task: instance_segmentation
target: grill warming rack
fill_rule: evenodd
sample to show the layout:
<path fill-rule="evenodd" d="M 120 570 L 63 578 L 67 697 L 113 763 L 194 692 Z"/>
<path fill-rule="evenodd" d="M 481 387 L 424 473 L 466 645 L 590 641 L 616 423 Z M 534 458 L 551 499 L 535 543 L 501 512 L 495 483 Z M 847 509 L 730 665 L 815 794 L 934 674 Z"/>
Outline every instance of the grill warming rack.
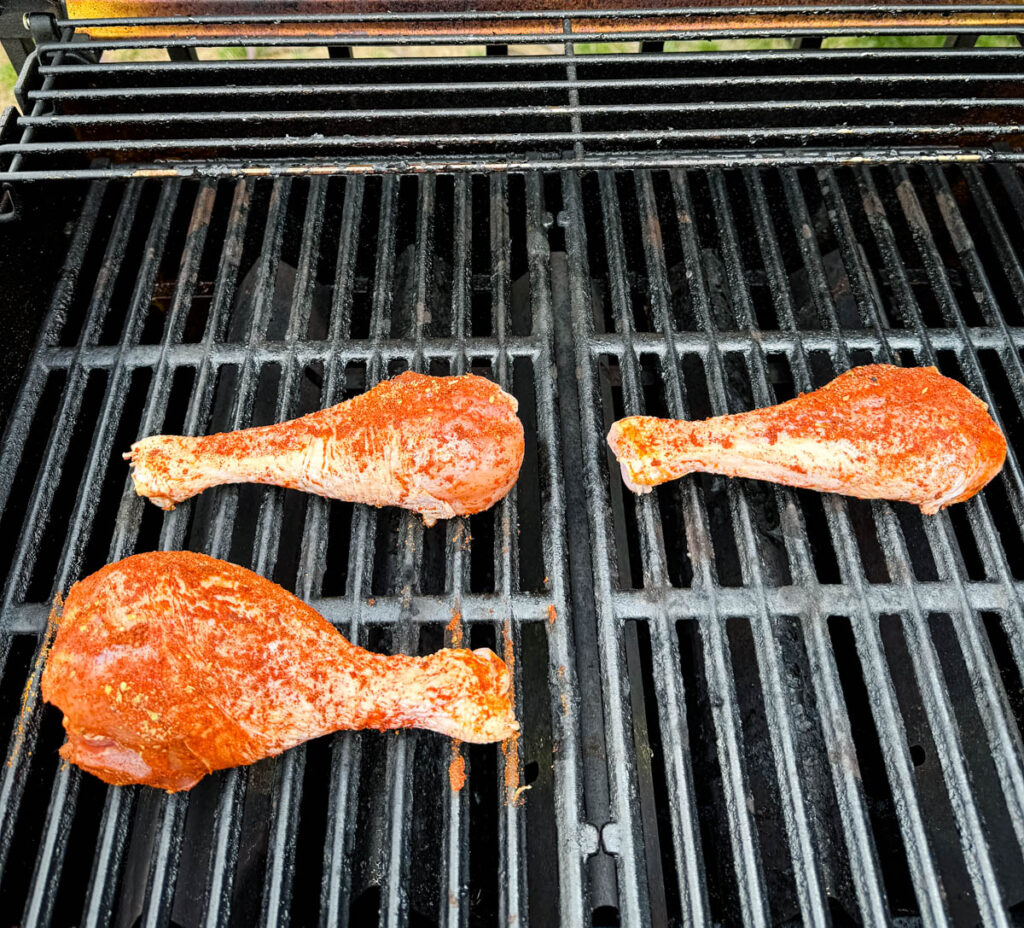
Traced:
<path fill-rule="evenodd" d="M 1024 149 L 1024 52 L 1015 38 L 1024 33 L 1024 3 L 932 4 L 665 7 L 639 10 L 587 9 L 407 13 L 341 12 L 329 4 L 315 12 L 240 13 L 230 4 L 214 5 L 206 16 L 152 15 L 175 5 L 131 4 L 122 17 L 29 17 L 37 43 L 17 92 L 22 114 L 10 113 L 0 136 L 0 180 L 65 177 L 263 175 L 540 169 L 584 167 L 722 166 L 748 164 L 1019 160 Z M 896 38 L 931 33 L 943 48 L 831 48 L 835 38 Z M 214 49 L 290 48 L 323 57 L 210 61 Z M 765 47 L 696 51 L 687 41 L 760 39 Z M 82 3 L 71 10 L 86 15 L 110 11 L 102 4 Z M 382 49 L 400 49 L 400 57 L 368 57 Z M 609 44 L 628 54 L 601 54 Z M 431 55 L 440 46 L 454 58 Z"/>

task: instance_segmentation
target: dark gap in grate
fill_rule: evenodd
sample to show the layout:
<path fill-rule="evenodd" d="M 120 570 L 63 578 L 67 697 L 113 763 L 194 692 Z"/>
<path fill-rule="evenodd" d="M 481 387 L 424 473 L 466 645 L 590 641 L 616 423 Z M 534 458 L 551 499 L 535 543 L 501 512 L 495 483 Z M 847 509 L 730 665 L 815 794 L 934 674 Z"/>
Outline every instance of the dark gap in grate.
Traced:
<path fill-rule="evenodd" d="M 1015 398 L 1014 389 L 998 351 L 990 349 L 978 350 L 978 358 L 982 371 L 996 401 L 1008 444 L 1013 448 L 1019 458 L 1024 458 L 1024 413 Z"/>
<path fill-rule="evenodd" d="M 25 595 L 25 602 L 49 601 L 71 515 L 79 494 L 79 485 L 92 441 L 93 433 L 108 380 L 107 371 L 92 371 L 87 377 L 79 413 L 70 427 L 70 435 L 54 437 L 56 441 L 68 441 L 67 451 L 57 479 L 58 483 L 48 510 L 40 516 L 44 524 L 37 549 L 37 553 Z"/>
<path fill-rule="evenodd" d="M 986 580 L 987 573 L 972 530 L 971 521 L 967 507 L 961 506 L 952 506 L 946 510 L 952 524 L 963 566 L 964 571 L 968 579 L 972 581 Z"/>
<path fill-rule="evenodd" d="M 433 733 L 410 733 L 401 735 L 413 741 L 408 752 L 406 778 L 410 786 L 407 811 L 409 827 L 405 852 L 408 856 L 407 886 L 410 926 L 438 926 L 442 923 L 438 911 L 438 900 L 448 897 L 443 879 L 444 843 L 446 833 L 444 809 L 447 804 L 450 787 L 448 773 L 451 751 L 449 739 Z M 443 646 L 443 631 L 439 628 L 424 628 L 421 635 L 420 652 L 425 653 Z"/>
<path fill-rule="evenodd" d="M 558 869 L 545 851 L 557 847 L 554 771 L 555 746 L 552 727 L 552 711 L 569 714 L 569 704 L 552 706 L 548 684 L 549 668 L 549 651 L 546 629 L 542 623 L 523 623 L 520 627 L 520 651 L 516 657 L 521 699 L 516 711 L 522 728 L 520 743 L 524 764 L 520 783 L 531 788 L 523 793 L 526 848 L 534 850 L 526 857 L 530 923 L 536 925 L 554 924 L 559 907 L 559 888 Z"/>
<path fill-rule="evenodd" d="M 630 308 L 634 329 L 639 332 L 652 332 L 662 330 L 653 317 L 652 297 L 650 291 L 651 282 L 648 278 L 644 249 L 645 230 L 640 229 L 640 210 L 637 202 L 636 181 L 632 172 L 617 172 L 615 176 L 616 188 L 618 192 L 617 206 L 622 229 L 622 248 L 624 253 L 626 281 Z"/>
<path fill-rule="evenodd" d="M 525 437 L 525 454 L 515 491 L 518 511 L 517 536 L 520 590 L 538 593 L 545 589 L 546 576 L 543 554 L 541 532 L 544 522 L 545 508 L 540 483 L 540 475 L 547 472 L 547 449 L 538 447 L 538 424 L 532 362 L 526 358 L 516 358 L 513 363 L 513 393 L 519 401 L 518 414 L 524 425 Z"/>
<path fill-rule="evenodd" d="M 590 286 L 595 329 L 598 333 L 618 331 L 608 278 L 608 255 L 603 231 L 604 225 L 597 174 L 589 173 L 581 177 L 587 230 L 587 259 L 591 277 Z"/>
<path fill-rule="evenodd" d="M 16 725 L 22 724 L 20 717 L 20 711 L 25 691 L 25 681 L 20 672 L 22 668 L 31 668 L 39 643 L 36 637 L 31 635 L 11 635 L 4 673 L 0 674 L 0 745 L 8 746 Z"/>
<path fill-rule="evenodd" d="M 392 507 L 386 507 L 379 510 L 376 515 L 377 528 L 373 561 L 373 572 L 371 590 L 374 595 L 386 595 L 400 592 L 399 578 L 403 578 L 403 562 L 406 556 L 405 546 L 406 540 L 403 525 L 407 515 L 403 510 Z"/>
<path fill-rule="evenodd" d="M 127 245 L 124 254 L 116 268 L 116 281 L 108 300 L 102 324 L 96 338 L 96 345 L 116 345 L 126 337 L 125 325 L 131 310 L 132 297 L 137 279 L 137 270 L 144 257 L 150 228 L 154 221 L 154 214 L 161 188 L 159 184 L 147 184 L 142 186 L 138 204 L 131 225 L 131 232 L 127 237 Z"/>
<path fill-rule="evenodd" d="M 453 177 L 436 177 L 434 194 L 435 204 L 432 216 L 433 228 L 432 234 L 433 242 L 429 255 L 429 266 L 430 272 L 427 293 L 427 316 L 423 330 L 424 337 L 433 338 L 449 338 L 452 331 L 452 311 L 455 282 L 453 276 L 455 251 L 447 245 L 455 242 L 454 219 L 454 196 Z"/>
<path fill-rule="evenodd" d="M 542 203 L 547 205 L 549 212 L 542 215 L 541 219 L 548 236 L 549 247 L 551 252 L 565 253 L 566 249 L 565 229 L 562 221 L 563 217 L 562 210 L 563 205 L 562 186 L 563 178 L 554 172 L 543 173 L 541 180 L 542 186 Z M 583 179 L 585 183 L 586 174 Z"/>
<path fill-rule="evenodd" d="M 327 186 L 324 202 L 323 223 L 314 264 L 315 279 L 317 284 L 329 287 L 335 286 L 337 253 L 343 225 L 343 211 L 348 182 L 346 178 L 331 178 L 326 181 Z M 310 333 L 307 337 L 313 337 Z"/>
<path fill-rule="evenodd" d="M 73 818 L 65 821 L 61 836 L 67 843 L 66 853 L 74 860 L 90 861 L 96 850 L 99 826 L 106 794 L 110 788 L 96 777 L 80 774 L 76 771 L 70 775 L 76 777 L 78 794 Z M 58 878 L 58 887 L 47 887 L 55 896 L 55 904 L 50 923 L 57 925 L 77 925 L 81 916 L 81 900 L 86 897 L 90 881 L 91 867 L 87 866 L 64 867 Z M 37 812 L 39 819 L 45 818 L 41 806 Z"/>
<path fill-rule="evenodd" d="M 856 755 L 855 759 L 864 791 L 866 805 L 891 913 L 895 916 L 914 916 L 919 910 L 907 863 L 906 851 L 896 815 L 892 791 L 881 749 L 878 731 L 871 709 L 862 666 L 859 659 L 850 618 L 832 615 L 828 620 L 829 633 Z"/>
<path fill-rule="evenodd" d="M 959 840 L 959 834 L 945 786 L 941 765 L 919 691 L 912 658 L 899 615 L 882 615 L 877 619 L 891 678 L 904 723 L 908 749 L 914 762 L 914 772 L 924 825 L 940 877 L 946 889 L 948 907 L 952 918 L 958 922 L 976 924 L 979 917 Z"/>
<path fill-rule="evenodd" d="M 857 246 L 860 270 L 868 280 L 869 289 L 877 298 L 875 302 L 881 325 L 885 328 L 900 328 L 909 326 L 909 308 L 902 305 L 895 293 L 892 280 L 879 249 L 868 217 L 871 206 L 866 203 L 853 168 L 836 171 L 841 199 L 851 223 Z"/>
<path fill-rule="evenodd" d="M 727 478 L 701 473 L 687 479 L 696 480 L 704 499 L 711 538 L 715 554 L 714 565 L 719 583 L 725 587 L 741 586 L 743 582 L 739 554 L 732 528 Z M 667 359 L 661 359 L 661 364 L 656 364 L 656 356 L 644 355 L 643 360 L 646 411 L 648 415 L 670 417 L 671 413 L 665 393 L 671 373 L 665 369 Z M 693 419 L 706 418 L 713 413 L 703 361 L 693 355 L 693 364 L 683 370 L 688 414 Z M 684 531 L 684 521 L 679 510 L 675 532 Z M 681 538 L 675 544 L 677 549 L 684 543 Z"/>
<path fill-rule="evenodd" d="M 702 847 L 706 849 L 705 860 L 710 915 L 713 921 L 722 924 L 735 924 L 740 922 L 740 903 L 730 854 L 725 849 L 730 848 L 730 828 L 716 746 L 717 739 L 698 622 L 694 621 L 677 621 L 676 628 L 679 644 L 688 726 L 688 739 L 693 767 L 693 780 Z"/>
<path fill-rule="evenodd" d="M 65 739 L 61 712 L 52 706 L 44 705 L 38 711 L 42 713 L 39 734 L 31 761 L 23 766 L 24 790 L 16 811 L 17 816 L 11 841 L 11 848 L 18 848 L 18 853 L 9 854 L 0 881 L 0 898 L 3 902 L 4 912 L 16 917 L 25 904 L 46 822 L 45 811 L 49 805 L 52 785 L 59 768 L 65 763 L 57 754 Z M 85 776 L 73 772 L 70 776 Z"/>
<path fill-rule="evenodd" d="M 917 198 L 927 226 L 931 230 L 935 248 L 939 254 L 956 301 L 956 308 L 967 326 L 985 326 L 985 319 L 978 299 L 970 285 L 969 278 L 964 270 L 960 256 L 948 230 L 924 170 L 911 166 L 906 170 L 917 193 Z"/>
<path fill-rule="evenodd" d="M 982 267 L 984 276 L 992 290 L 998 310 L 1009 325 L 1021 325 L 1023 308 L 1012 287 L 1009 279 L 1010 269 L 1003 261 L 996 244 L 995 236 L 991 235 L 982 213 L 983 208 L 987 214 L 990 207 L 994 207 L 991 201 L 983 206 L 978 203 L 963 172 L 947 172 L 945 176 L 949 183 L 958 210 L 974 246 L 968 257 L 976 257 Z M 990 220 L 994 225 L 995 217 L 990 215 Z"/>
<path fill-rule="evenodd" d="M 775 331 L 781 328 L 776 309 L 776 297 L 771 288 L 758 235 L 737 235 L 749 295 L 755 321 L 760 329 L 767 331 Z M 726 188 L 730 209 L 737 228 L 741 229 L 754 227 L 755 221 L 751 205 L 750 191 L 742 173 L 738 171 L 726 171 L 725 176 Z M 716 225 L 715 234 L 719 234 Z"/>
<path fill-rule="evenodd" d="M 270 840 L 270 830 L 279 791 L 277 781 L 284 761 L 280 756 L 261 760 L 247 768 L 245 796 L 242 808 L 237 858 L 235 863 L 231 905 L 232 918 L 249 925 L 258 923 Z"/>
<path fill-rule="evenodd" d="M 280 495 L 284 491 L 255 484 L 240 484 L 234 490 L 237 494 L 237 508 L 232 529 L 230 554 L 228 558 L 232 563 L 252 564 L 260 508 L 268 504 L 269 494 Z M 281 378 L 281 364 L 269 363 L 259 367 L 250 421 L 241 423 L 241 428 L 268 425 L 277 421 L 276 410 L 277 395 Z M 229 394 L 223 398 L 229 403 L 234 397 Z M 221 396 L 215 401 L 216 407 L 220 408 Z"/>
<path fill-rule="evenodd" d="M 765 579 L 770 583 L 781 587 L 793 583 L 775 488 L 767 482 L 750 480 L 744 483 L 744 492 L 754 537 L 754 544 L 760 558 Z M 729 413 L 742 412 L 757 408 L 752 389 L 753 373 L 745 355 L 738 352 L 728 352 L 723 357 Z"/>
<path fill-rule="evenodd" d="M 360 762 L 354 775 L 358 779 L 354 793 L 355 809 L 349 808 L 350 821 L 345 827 L 352 829 L 350 866 L 351 874 L 351 890 L 349 923 L 353 925 L 371 924 L 371 917 L 375 923 L 381 899 L 381 881 L 386 863 L 386 813 L 380 806 L 387 803 L 387 791 L 380 790 L 380 784 L 387 781 L 387 736 L 375 737 L 370 732 L 366 736 L 346 734 L 342 737 L 360 737 Z M 362 645 L 373 651 L 386 650 L 390 634 L 380 628 L 368 628 Z"/>
<path fill-rule="evenodd" d="M 637 520 L 637 497 L 627 489 L 621 479 L 619 465 L 609 447 L 605 451 L 608 463 L 608 477 L 612 508 L 621 513 L 625 543 L 617 545 L 619 581 L 622 588 L 636 588 L 643 585 L 643 573 L 639 531 Z M 621 376 L 618 358 L 612 355 L 602 355 L 598 357 L 599 387 L 604 400 L 602 433 L 605 434 L 613 421 L 625 415 Z M 667 488 L 669 484 L 655 489 L 659 502 L 669 503 L 669 513 L 678 511 Z M 674 527 L 679 524 L 679 519 L 671 518 L 667 521 Z"/>
<path fill-rule="evenodd" d="M 189 516 L 188 543 L 184 546 L 191 550 L 208 551 L 212 542 L 215 519 L 222 495 L 235 492 L 242 487 L 234 488 L 218 487 L 199 495 L 188 508 Z M 239 379 L 239 369 L 237 365 L 230 364 L 218 367 L 207 420 L 199 425 L 197 434 L 210 434 L 225 431 L 230 428 L 230 405 L 237 392 L 237 383 Z"/>
<path fill-rule="evenodd" d="M 509 322 L 511 333 L 516 336 L 526 336 L 532 333 L 532 305 L 529 295 L 528 257 L 526 249 L 527 231 L 525 177 L 520 174 L 511 174 L 508 179 L 508 192 L 506 200 L 509 214 L 510 254 L 510 278 L 512 282 L 512 304 Z M 516 299 L 517 289 L 521 295 L 520 299 Z"/>
<path fill-rule="evenodd" d="M 893 303 L 894 310 L 907 329 L 915 328 L 915 315 L 919 316 L 922 324 L 927 328 L 946 328 L 947 324 L 923 265 L 922 252 L 908 223 L 897 193 L 897 186 L 891 171 L 876 167 L 871 172 L 887 220 L 892 229 L 898 255 L 917 305 L 918 313 L 913 312 L 916 307 L 896 298 Z M 950 272 L 951 282 L 954 275 Z"/>
<path fill-rule="evenodd" d="M 8 500 L 0 519 L 0 563 L 6 583 L 33 489 L 37 480 L 41 479 L 39 469 L 42 463 L 48 439 L 53 427 L 54 418 L 58 411 L 66 380 L 66 372 L 56 371 L 46 376 L 36 411 L 28 431 L 23 453 L 14 477 Z M 54 440 L 59 440 L 59 436 L 54 436 Z"/>
<path fill-rule="evenodd" d="M 470 541 L 470 590 L 475 593 L 493 593 L 495 582 L 493 556 L 495 515 L 492 510 L 469 516 Z"/>
<path fill-rule="evenodd" d="M 418 261 L 424 261 L 427 272 L 426 287 L 429 295 L 432 282 L 430 278 L 431 250 L 426 248 L 426 254 L 421 254 L 425 244 L 417 240 L 420 200 L 423 196 L 423 185 L 417 178 L 403 177 L 399 184 L 399 189 L 394 250 L 394 265 L 391 285 L 390 338 L 412 338 L 415 321 L 416 279 Z"/>
<path fill-rule="evenodd" d="M 186 244 L 191 217 L 198 190 L 198 184 L 187 182 L 181 186 L 168 227 L 167 239 L 154 282 L 149 304 L 145 311 L 144 321 L 139 340 L 140 344 L 156 344 L 160 342 L 172 302 L 182 254 Z"/>
<path fill-rule="evenodd" d="M 332 813 L 330 802 L 333 735 L 309 741 L 304 748 L 305 756 L 297 830 L 294 841 L 295 863 L 292 890 L 291 923 L 297 925 L 315 924 L 321 895 L 321 887 L 331 876 L 323 872 L 324 846 L 327 835 L 327 822 Z"/>
<path fill-rule="evenodd" d="M 235 189 L 232 184 L 222 184 L 217 187 L 207 236 L 196 277 L 196 282 L 183 330 L 182 342 L 187 344 L 198 343 L 203 339 L 213 298 L 214 284 L 218 274 L 218 268 L 227 231 L 228 220 Z M 176 268 L 170 276 L 173 281 L 177 273 Z M 168 301 L 173 300 L 172 292 Z"/>
<path fill-rule="evenodd" d="M 890 583 L 891 579 L 885 557 L 885 553 L 879 541 L 872 503 L 870 501 L 851 498 L 847 500 L 847 506 L 858 547 L 865 576 L 870 583 Z"/>
<path fill-rule="evenodd" d="M 475 232 L 470 236 L 471 250 L 471 271 L 474 277 L 480 277 L 489 281 L 492 273 L 491 260 L 491 238 L 494 232 L 491 228 L 489 177 L 485 175 L 473 174 L 470 189 L 471 228 Z M 493 298 L 490 287 L 481 288 L 474 285 L 471 296 L 471 331 L 473 336 L 491 336 L 494 330 L 494 315 Z"/>
<path fill-rule="evenodd" d="M 774 754 L 769 731 L 752 632 L 748 618 L 729 618 L 726 624 L 742 734 L 742 740 L 748 786 L 747 800 L 757 829 L 759 846 L 763 864 L 769 906 L 774 924 L 784 924 L 801 916 L 792 871 L 792 864 L 782 815 L 781 800 L 775 773 Z"/>
<path fill-rule="evenodd" d="M 349 550 L 354 504 L 346 502 L 330 501 L 328 505 L 328 541 L 326 559 L 326 564 L 321 591 L 323 596 L 340 596 L 347 592 L 349 573 Z"/>
<path fill-rule="evenodd" d="M 952 696 L 952 703 L 961 738 L 965 760 L 970 772 L 973 794 L 982 820 L 986 822 L 986 835 L 995 871 L 1008 905 L 1024 901 L 1024 867 L 992 756 L 990 742 L 983 734 L 985 729 L 977 706 L 974 688 L 960 649 L 953 622 L 977 622 L 975 615 L 958 615 L 954 617 L 940 612 L 928 615 L 928 626 L 939 660 L 945 682 Z M 977 733 L 977 737 L 962 736 L 966 733 Z"/>
<path fill-rule="evenodd" d="M 117 211 L 125 195 L 126 185 L 122 182 L 115 182 L 110 184 L 104 192 L 98 220 L 88 243 L 84 258 L 81 263 L 76 286 L 72 289 L 71 298 L 63 314 L 63 322 L 57 342 L 60 346 L 71 346 L 76 344 L 87 316 L 88 303 L 92 297 L 99 272 L 104 265 L 104 254 L 112 232 L 116 226 Z"/>
<path fill-rule="evenodd" d="M 651 902 L 651 921 L 654 926 L 678 924 L 682 917 L 678 885 L 679 878 L 674 858 L 672 834 L 672 809 L 665 776 L 665 762 L 658 713 L 649 621 L 627 620 L 624 625 L 627 666 L 629 678 L 638 789 L 646 850 L 648 891 Z"/>
<path fill-rule="evenodd" d="M 96 512 L 83 558 L 77 573 L 80 577 L 87 576 L 108 563 L 110 540 L 114 533 L 119 509 L 119 501 L 126 488 L 130 468 L 121 456 L 128 449 L 138 433 L 151 379 L 151 369 L 139 368 L 132 372 L 127 385 L 125 402 L 115 430 L 108 458 L 99 478 L 99 485 L 86 490 L 99 495 Z"/>
<path fill-rule="evenodd" d="M 833 778 L 832 763 L 857 763 L 853 746 L 848 740 L 843 743 L 849 755 L 838 759 L 827 749 L 822 723 L 826 708 L 818 701 L 816 669 L 812 669 L 806 643 L 809 623 L 823 623 L 823 618 L 816 615 L 804 618 L 788 615 L 777 615 L 770 618 L 771 636 L 770 646 L 778 650 L 787 710 L 790 716 L 794 738 L 795 757 L 807 814 L 821 873 L 834 907 L 842 912 L 857 913 L 859 908 Z"/>
<path fill-rule="evenodd" d="M 1024 682 L 1020 669 L 1015 662 L 1010 642 L 1004 627 L 1006 618 L 996 613 L 984 612 L 980 614 L 991 649 L 995 664 L 999 672 L 1007 699 L 1017 730 L 1018 737 L 1024 736 Z"/>
<path fill-rule="evenodd" d="M 489 928 L 498 923 L 498 897 L 501 874 L 498 840 L 498 824 L 496 812 L 502 809 L 504 787 L 499 782 L 498 749 L 495 745 L 466 745 L 467 755 L 467 786 L 470 790 L 469 799 L 469 846 L 468 850 L 469 872 L 468 900 L 469 904 L 468 924 L 474 928 Z M 473 648 L 486 647 L 494 648 L 497 643 L 495 631 L 491 626 L 475 623 L 470 627 L 469 646 Z"/>
<path fill-rule="evenodd" d="M 658 222 L 661 230 L 661 240 L 669 290 L 667 297 L 672 325 L 676 331 L 683 332 L 700 330 L 693 312 L 693 296 L 690 289 L 693 270 L 686 268 L 679 231 L 679 221 L 673 200 L 669 172 L 659 171 L 653 174 L 652 178 Z"/>
<path fill-rule="evenodd" d="M 927 537 L 923 521 L 924 517 L 918 508 L 909 504 L 891 504 L 891 508 L 900 525 L 915 578 L 920 581 L 934 581 L 939 579 L 938 570 Z"/>

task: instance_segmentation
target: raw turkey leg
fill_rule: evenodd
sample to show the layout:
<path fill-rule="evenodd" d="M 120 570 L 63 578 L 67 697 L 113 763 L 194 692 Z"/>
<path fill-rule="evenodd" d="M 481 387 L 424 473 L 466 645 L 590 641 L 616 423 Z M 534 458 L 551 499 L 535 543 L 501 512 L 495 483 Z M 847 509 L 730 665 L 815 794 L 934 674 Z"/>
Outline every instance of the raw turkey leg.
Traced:
<path fill-rule="evenodd" d="M 212 486 L 231 483 L 262 483 L 297 489 L 331 498 L 378 505 L 395 505 L 421 513 L 429 526 L 437 520 L 484 511 L 507 494 L 516 481 L 524 455 L 524 431 L 516 414 L 517 401 L 489 380 L 473 375 L 437 378 L 408 371 L 347 402 L 283 423 L 202 437 L 154 436 L 136 442 L 124 457 L 131 462 L 136 491 L 166 510 Z"/>
<path fill-rule="evenodd" d="M 698 471 L 751 478 L 859 497 L 908 501 L 919 506 L 926 515 L 973 496 L 1001 470 L 1006 454 L 1006 439 L 988 414 L 986 405 L 958 382 L 939 374 L 935 368 L 900 368 L 888 365 L 871 365 L 851 369 L 822 388 L 773 407 L 695 422 L 638 416 L 614 422 L 607 439 L 620 464 L 624 481 L 634 492 L 649 492 L 653 486 Z"/>
<path fill-rule="evenodd" d="M 241 567 L 188 551 L 139 554 L 106 567 L 71 587 L 42 679 L 42 697 L 62 709 L 67 738 L 60 755 L 107 782 L 147 784 L 172 791 L 190 788 L 208 772 L 256 761 L 323 734 L 342 729 L 427 728 L 470 743 L 503 740 L 518 729 L 510 699 L 510 672 L 491 650 L 446 649 L 426 657 L 384 656 L 353 646 L 316 611 L 275 584 Z"/>

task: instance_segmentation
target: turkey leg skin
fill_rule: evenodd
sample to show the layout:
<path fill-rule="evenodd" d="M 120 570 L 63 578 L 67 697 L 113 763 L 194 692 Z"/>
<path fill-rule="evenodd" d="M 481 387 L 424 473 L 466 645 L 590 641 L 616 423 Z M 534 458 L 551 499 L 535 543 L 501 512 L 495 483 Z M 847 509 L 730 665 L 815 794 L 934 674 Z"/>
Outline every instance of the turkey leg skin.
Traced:
<path fill-rule="evenodd" d="M 393 729 L 421 727 L 476 744 L 504 740 L 518 730 L 510 698 L 510 671 L 491 650 L 447 649 L 425 657 L 387 656 L 368 652 L 350 643 L 316 611 L 275 584 L 243 568 L 190 551 L 139 554 L 106 567 L 71 587 L 41 680 L 43 698 L 63 711 L 67 740 L 60 753 L 66 759 L 111 784 L 145 784 L 173 791 L 188 789 L 211 771 L 255 762 L 313 738 L 341 729 Z"/>
<path fill-rule="evenodd" d="M 524 453 L 524 429 L 516 414 L 518 402 L 489 380 L 473 375 L 437 378 L 408 371 L 347 402 L 283 423 L 202 437 L 154 436 L 136 442 L 124 457 L 131 462 L 135 490 L 165 510 L 213 486 L 232 483 L 261 483 L 296 489 L 331 498 L 379 506 L 393 505 L 419 512 L 428 526 L 439 520 L 481 512 L 505 496 L 517 480 Z"/>
<path fill-rule="evenodd" d="M 624 482 L 636 493 L 649 492 L 654 486 L 696 471 L 738 476 L 869 499 L 875 498 L 911 502 L 928 515 L 973 496 L 999 472 L 1006 457 L 1006 440 L 980 400 L 958 382 L 939 374 L 935 368 L 901 368 L 889 365 L 871 365 L 853 368 L 822 388 L 776 406 L 694 422 L 633 416 L 613 423 L 607 439 L 620 464 Z"/>

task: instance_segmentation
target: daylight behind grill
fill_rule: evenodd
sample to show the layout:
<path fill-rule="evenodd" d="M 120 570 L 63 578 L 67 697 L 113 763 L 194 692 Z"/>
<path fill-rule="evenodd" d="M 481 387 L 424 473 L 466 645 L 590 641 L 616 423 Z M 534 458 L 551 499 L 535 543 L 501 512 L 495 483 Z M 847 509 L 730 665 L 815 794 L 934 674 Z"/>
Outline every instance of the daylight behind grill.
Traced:
<path fill-rule="evenodd" d="M 403 173 L 385 157 L 360 174 L 335 151 L 322 163 L 276 160 L 264 166 L 300 176 L 245 177 L 242 163 L 204 153 L 194 177 L 131 177 L 132 163 L 4 148 L 5 165 L 28 179 L 79 170 L 97 179 L 66 185 L 67 251 L 0 449 L 0 561 L 8 575 L 0 608 L 0 734 L 10 745 L 0 777 L 0 925 L 484 925 L 875 924 L 902 917 L 940 924 L 1013 924 L 1024 909 L 1024 533 L 1024 174 L 1010 133 L 1004 148 L 957 159 L 906 133 L 908 147 L 867 153 L 862 137 L 814 151 L 722 148 L 606 152 L 615 169 L 508 170 L 518 153 L 448 173 Z M 249 566 L 308 600 L 352 639 L 375 650 L 427 653 L 458 638 L 513 658 L 522 738 L 508 746 L 458 746 L 426 732 L 336 734 L 250 767 L 214 774 L 186 795 L 110 787 L 59 762 L 60 712 L 38 702 L 38 653 L 54 593 L 111 560 L 139 551 L 185 547 Z M 983 398 L 1010 441 L 1005 470 L 976 499 L 927 519 L 915 509 L 697 475 L 637 498 L 625 490 L 603 438 L 613 418 L 640 413 L 696 418 L 778 402 L 868 361 L 935 365 Z M 515 394 L 526 430 L 526 462 L 514 493 L 488 513 L 424 529 L 417 517 L 256 486 L 217 488 L 167 514 L 135 496 L 121 453 L 138 437 L 159 432 L 203 433 L 277 421 L 343 400 L 407 368 L 438 374 L 475 371 Z M 420 61 L 127 62 L 107 68 L 67 57 L 21 86 L 31 113 L 126 86 L 131 104 L 156 110 L 167 97 L 171 135 L 188 100 L 205 109 L 260 87 L 261 112 L 312 74 L 355 81 L 373 105 L 409 81 L 446 85 L 471 72 L 499 82 L 541 73 L 559 83 L 578 65 L 638 93 L 674 69 L 702 92 L 735 77 L 741 94 L 800 94 L 827 72 L 862 92 L 861 72 L 930 88 L 956 86 L 939 61 L 962 62 L 982 94 L 1011 93 L 1023 52 L 1018 48 L 667 53 L 594 56 L 461 59 L 447 72 Z M 13 184 L 16 215 L 0 228 L 56 219 L 32 210 L 34 186 Z M 467 786 L 454 792 L 447 773 L 457 751 L 467 760 Z M 431 89 L 425 107 L 462 96 L 448 86 Z M 566 164 L 598 157 L 570 138 Z M 834 132 L 840 108 L 831 103 L 819 124 Z M 451 115 L 452 130 L 472 134 L 476 123 Z"/>

